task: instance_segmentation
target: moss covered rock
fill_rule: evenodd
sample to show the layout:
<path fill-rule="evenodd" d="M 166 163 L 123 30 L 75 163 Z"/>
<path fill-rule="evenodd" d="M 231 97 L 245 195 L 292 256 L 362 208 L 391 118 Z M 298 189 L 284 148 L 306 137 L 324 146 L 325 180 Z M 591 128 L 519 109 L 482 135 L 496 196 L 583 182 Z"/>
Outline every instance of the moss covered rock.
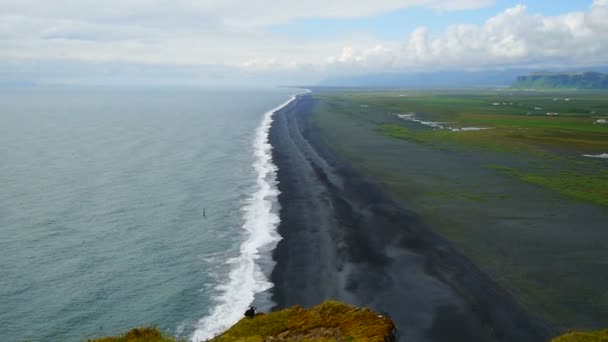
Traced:
<path fill-rule="evenodd" d="M 104 337 L 92 340 L 88 340 L 88 342 L 181 342 L 165 335 L 161 333 L 158 329 L 151 327 L 144 327 L 140 328 L 135 328 L 129 331 L 122 335 L 114 337 Z"/>
<path fill-rule="evenodd" d="M 394 324 L 390 319 L 368 309 L 353 307 L 334 301 L 327 301 L 308 310 L 298 306 L 266 314 L 258 314 L 252 319 L 244 318 L 224 333 L 211 340 L 213 342 L 238 341 L 244 342 L 277 341 L 392 341 L 394 337 Z"/>
<path fill-rule="evenodd" d="M 243 318 L 227 331 L 211 340 L 213 342 L 224 342 L 231 341 L 238 342 L 297 341 L 301 342 L 310 341 L 376 341 L 381 342 L 394 340 L 394 334 L 395 326 L 390 319 L 368 309 L 349 306 L 336 301 L 327 301 L 308 310 L 298 306 L 266 314 L 260 313 L 251 319 Z M 120 336 L 114 337 L 103 337 L 87 342 L 176 342 L 181 341 L 165 336 L 155 328 L 135 328 Z"/>
<path fill-rule="evenodd" d="M 608 342 L 608 330 L 602 330 L 604 331 L 590 332 L 572 332 L 556 338 L 551 341 L 554 342 Z"/>

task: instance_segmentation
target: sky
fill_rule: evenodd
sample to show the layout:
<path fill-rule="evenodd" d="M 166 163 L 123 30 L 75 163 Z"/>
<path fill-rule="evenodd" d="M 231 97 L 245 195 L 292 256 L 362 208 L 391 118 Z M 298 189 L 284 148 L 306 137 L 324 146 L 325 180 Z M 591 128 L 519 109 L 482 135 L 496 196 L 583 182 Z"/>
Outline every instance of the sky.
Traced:
<path fill-rule="evenodd" d="M 186 84 L 313 84 L 329 77 L 383 73 L 499 70 L 513 68 L 535 69 L 586 68 L 608 65 L 608 0 L 573 1 L 453 0 L 284 0 L 280 1 L 260 0 L 0 0 L 0 84 L 23 81 L 45 84 L 117 83 Z"/>

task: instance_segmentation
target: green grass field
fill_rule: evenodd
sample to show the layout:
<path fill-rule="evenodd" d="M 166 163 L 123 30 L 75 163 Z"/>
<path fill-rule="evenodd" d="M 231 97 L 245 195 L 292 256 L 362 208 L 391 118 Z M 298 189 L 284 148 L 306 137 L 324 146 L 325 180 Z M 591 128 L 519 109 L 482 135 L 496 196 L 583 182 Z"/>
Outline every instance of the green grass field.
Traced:
<path fill-rule="evenodd" d="M 543 186 L 571 198 L 608 206 L 608 179 L 607 162 L 582 156 L 608 153 L 608 124 L 599 124 L 597 120 L 608 119 L 608 97 L 606 93 L 589 92 L 553 93 L 540 93 L 496 91 L 472 92 L 372 92 L 322 93 L 315 96 L 329 107 L 347 113 L 377 111 L 377 128 L 389 136 L 431 146 L 440 149 L 476 149 L 502 153 L 524 153 L 537 158 L 544 167 L 525 170 L 512 169 L 508 174 L 521 180 Z M 476 127 L 489 128 L 484 130 L 456 131 L 445 129 L 436 129 L 414 122 L 390 118 L 398 113 L 415 113 L 417 119 L 444 123 L 451 128 Z M 546 113 L 559 113 L 549 117 Z"/>

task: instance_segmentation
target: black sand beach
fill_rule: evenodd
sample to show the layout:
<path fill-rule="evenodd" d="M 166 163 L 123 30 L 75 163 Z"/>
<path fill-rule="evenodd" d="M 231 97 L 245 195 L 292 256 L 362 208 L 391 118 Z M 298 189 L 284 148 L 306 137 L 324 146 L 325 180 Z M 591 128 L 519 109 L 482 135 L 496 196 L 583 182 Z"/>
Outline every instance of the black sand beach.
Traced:
<path fill-rule="evenodd" d="M 311 306 L 330 298 L 341 300 L 351 304 L 369 307 L 389 315 L 397 325 L 399 339 L 405 341 L 545 341 L 557 332 L 552 327 L 528 314 L 515 300 L 460 253 L 424 226 L 415 214 L 399 206 L 374 183 L 357 174 L 319 138 L 319 133 L 310 120 L 313 98 L 309 95 L 301 95 L 294 102 L 275 114 L 270 134 L 274 162 L 278 167 L 281 213 L 279 231 L 283 238 L 273 253 L 277 264 L 272 274 L 274 300 L 280 308 L 294 305 Z"/>

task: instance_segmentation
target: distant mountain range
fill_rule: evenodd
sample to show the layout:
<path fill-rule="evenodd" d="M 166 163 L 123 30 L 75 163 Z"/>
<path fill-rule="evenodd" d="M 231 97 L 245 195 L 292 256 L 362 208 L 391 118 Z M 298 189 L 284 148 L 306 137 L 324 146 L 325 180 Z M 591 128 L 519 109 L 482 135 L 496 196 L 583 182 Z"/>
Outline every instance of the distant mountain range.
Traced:
<path fill-rule="evenodd" d="M 529 70 L 506 70 L 502 71 L 478 71 L 474 72 L 462 71 L 449 71 L 427 72 L 405 73 L 380 73 L 366 74 L 354 76 L 336 76 L 328 78 L 320 83 L 319 86 L 334 87 L 351 87 L 392 88 L 452 88 L 485 87 L 497 87 L 502 86 L 507 87 L 513 83 L 519 75 L 529 72 Z"/>
<path fill-rule="evenodd" d="M 564 73 L 545 73 L 541 72 L 518 77 L 512 87 L 518 89 L 572 89 L 576 90 L 595 89 L 608 89 L 608 74 L 596 72 Z"/>
<path fill-rule="evenodd" d="M 416 89 L 433 88 L 460 88 L 509 87 L 514 86 L 521 89 L 550 88 L 558 88 L 554 86 L 549 86 L 551 82 L 536 81 L 529 83 L 530 78 L 538 79 L 537 75 L 551 76 L 560 75 L 592 75 L 603 75 L 608 72 L 608 67 L 587 68 L 589 72 L 583 73 L 578 73 L 571 70 L 559 70 L 554 73 L 531 73 L 531 69 L 514 69 L 479 71 L 446 71 L 407 73 L 376 73 L 353 76 L 336 76 L 330 77 L 319 83 L 318 86 L 325 87 L 358 87 L 381 88 L 412 88 Z M 584 81 L 585 87 L 580 89 L 591 89 L 588 84 L 595 84 Z M 570 86 L 561 89 L 578 89 L 578 88 Z"/>

